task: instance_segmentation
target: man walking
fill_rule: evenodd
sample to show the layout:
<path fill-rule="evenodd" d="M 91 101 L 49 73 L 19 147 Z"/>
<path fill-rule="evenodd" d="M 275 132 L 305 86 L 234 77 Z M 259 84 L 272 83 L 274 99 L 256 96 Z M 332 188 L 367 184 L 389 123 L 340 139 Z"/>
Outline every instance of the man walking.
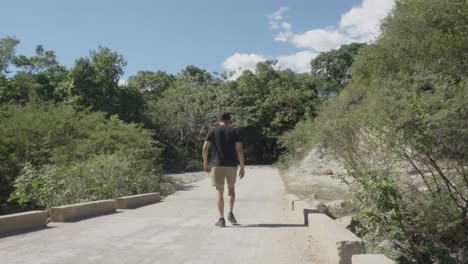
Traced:
<path fill-rule="evenodd" d="M 211 173 L 212 185 L 216 187 L 217 195 L 217 206 L 220 218 L 215 226 L 225 227 L 224 210 L 224 186 L 226 182 L 228 186 L 229 208 L 228 220 L 233 224 L 238 224 L 234 216 L 233 211 L 235 199 L 235 186 L 237 171 L 237 159 L 240 165 L 239 172 L 240 180 L 244 177 L 245 173 L 244 164 L 244 152 L 240 137 L 238 130 L 230 126 L 231 122 L 231 117 L 229 113 L 224 112 L 219 115 L 218 126 L 211 128 L 208 133 L 204 143 L 202 153 L 204 166 L 204 170 Z M 209 150 L 211 146 L 211 155 L 208 163 Z"/>

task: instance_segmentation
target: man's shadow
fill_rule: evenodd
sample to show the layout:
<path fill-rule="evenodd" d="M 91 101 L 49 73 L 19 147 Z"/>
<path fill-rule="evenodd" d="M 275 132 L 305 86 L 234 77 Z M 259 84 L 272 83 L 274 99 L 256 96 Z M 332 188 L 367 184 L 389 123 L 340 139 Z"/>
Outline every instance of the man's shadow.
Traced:
<path fill-rule="evenodd" d="M 237 227 L 260 228 L 273 228 L 290 227 L 305 227 L 305 225 L 303 224 L 284 224 L 266 223 L 263 223 L 259 224 L 233 224 L 233 227 Z"/>

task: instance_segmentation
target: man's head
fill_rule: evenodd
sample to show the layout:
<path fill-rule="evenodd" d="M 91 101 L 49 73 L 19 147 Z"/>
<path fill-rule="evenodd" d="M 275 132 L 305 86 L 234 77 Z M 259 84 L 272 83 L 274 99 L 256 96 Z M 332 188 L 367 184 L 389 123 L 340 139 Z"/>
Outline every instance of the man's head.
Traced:
<path fill-rule="evenodd" d="M 221 122 L 226 124 L 230 124 L 231 122 L 231 116 L 229 112 L 224 112 L 220 113 L 218 117 L 220 123 Z"/>

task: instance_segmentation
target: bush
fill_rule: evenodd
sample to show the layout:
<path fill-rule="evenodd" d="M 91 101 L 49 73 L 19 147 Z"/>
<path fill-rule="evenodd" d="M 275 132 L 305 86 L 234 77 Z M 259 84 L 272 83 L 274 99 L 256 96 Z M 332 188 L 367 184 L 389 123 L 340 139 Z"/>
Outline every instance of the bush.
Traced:
<path fill-rule="evenodd" d="M 58 104 L 35 102 L 24 106 L 14 105 L 3 105 L 0 114 L 2 125 L 0 129 L 0 159 L 2 163 L 0 169 L 2 185 L 1 193 L 2 213 L 18 210 L 16 201 L 25 209 L 36 208 L 44 208 L 65 203 L 101 199 L 152 191 L 170 191 L 170 183 L 164 181 L 161 175 L 161 150 L 158 143 L 152 139 L 153 133 L 137 124 L 127 124 L 114 115 L 105 120 L 105 114 L 98 112 L 91 113 L 86 111 L 77 112 L 73 107 L 65 104 Z M 10 202 L 6 202 L 11 193 Z"/>

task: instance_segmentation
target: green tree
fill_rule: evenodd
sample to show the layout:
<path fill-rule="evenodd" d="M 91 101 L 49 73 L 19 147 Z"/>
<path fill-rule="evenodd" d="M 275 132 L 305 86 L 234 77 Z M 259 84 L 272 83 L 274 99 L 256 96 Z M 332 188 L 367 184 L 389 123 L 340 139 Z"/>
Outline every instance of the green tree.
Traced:
<path fill-rule="evenodd" d="M 130 77 L 128 81 L 128 86 L 135 88 L 144 94 L 147 100 L 157 100 L 165 90 L 172 86 L 175 80 L 174 76 L 162 71 L 155 72 L 147 71 L 140 71 L 135 75 Z"/>
<path fill-rule="evenodd" d="M 15 57 L 15 49 L 17 45 L 18 45 L 20 41 L 16 39 L 11 37 L 6 37 L 8 38 L 1 38 L 0 41 L 0 76 L 5 75 L 8 73 L 8 68 L 10 64 L 11 64 Z"/>
<path fill-rule="evenodd" d="M 320 88 L 321 93 L 326 96 L 337 94 L 345 87 L 352 77 L 350 68 L 355 58 L 359 51 L 365 44 L 361 43 L 353 43 L 346 45 L 342 45 L 339 49 L 321 53 L 311 61 L 311 71 L 312 75 L 317 76 L 322 82 Z"/>
<path fill-rule="evenodd" d="M 362 202 L 363 209 L 357 217 L 361 220 L 360 233 L 370 244 L 377 244 L 385 238 L 398 241 L 396 249 L 390 254 L 401 263 L 465 263 L 468 255 L 468 226 L 466 218 L 468 210 L 468 177 L 466 173 L 468 145 L 468 96 L 467 67 L 468 39 L 466 34 L 468 7 L 464 1 L 414 0 L 397 1 L 394 11 L 383 21 L 381 35 L 375 43 L 361 48 L 351 67 L 352 79 L 342 91 L 326 105 L 312 124 L 303 123 L 297 126 L 295 132 L 287 134 L 284 138 L 290 147 L 298 146 L 291 137 L 305 135 L 326 147 L 345 164 L 349 175 L 353 180 L 349 182 L 356 197 Z M 309 134 L 299 131 L 305 127 L 313 129 L 313 133 Z"/>

